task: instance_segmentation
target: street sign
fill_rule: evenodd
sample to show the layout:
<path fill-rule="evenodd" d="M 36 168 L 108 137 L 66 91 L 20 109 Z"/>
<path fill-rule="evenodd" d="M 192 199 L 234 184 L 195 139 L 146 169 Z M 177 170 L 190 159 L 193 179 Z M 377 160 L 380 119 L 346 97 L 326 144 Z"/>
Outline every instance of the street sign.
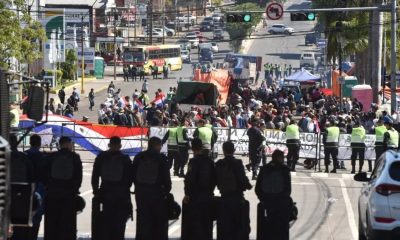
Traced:
<path fill-rule="evenodd" d="M 283 6 L 279 3 L 271 2 L 273 3 L 269 3 L 266 8 L 266 14 L 268 19 L 271 20 L 278 20 L 282 18 L 283 14 Z"/>
<path fill-rule="evenodd" d="M 325 48 L 327 44 L 327 39 L 319 39 L 317 42 L 317 46 L 321 48 Z"/>

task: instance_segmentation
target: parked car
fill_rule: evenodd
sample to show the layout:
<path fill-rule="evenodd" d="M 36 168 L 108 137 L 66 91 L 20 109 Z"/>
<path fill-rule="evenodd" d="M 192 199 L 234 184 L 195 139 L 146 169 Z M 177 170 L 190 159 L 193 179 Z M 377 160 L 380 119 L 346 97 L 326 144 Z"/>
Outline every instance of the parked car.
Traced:
<path fill-rule="evenodd" d="M 189 50 L 181 50 L 181 57 L 183 62 L 186 63 L 190 63 L 191 61 L 191 56 Z"/>
<path fill-rule="evenodd" d="M 283 24 L 273 24 L 268 31 L 271 34 L 281 34 L 292 35 L 290 34 L 294 33 L 294 29 Z"/>
<path fill-rule="evenodd" d="M 308 33 L 310 34 L 306 34 L 305 37 L 305 45 L 307 46 L 309 44 L 316 44 L 316 40 L 317 41 L 315 33 Z"/>
<path fill-rule="evenodd" d="M 358 202 L 359 220 L 359 239 L 362 240 L 400 239 L 400 152 L 391 150 L 387 151 L 378 158 L 374 169 L 369 177 L 365 172 L 359 173 L 354 176 L 354 180 L 367 183 L 362 188 Z"/>
<path fill-rule="evenodd" d="M 211 42 L 211 49 L 214 53 L 218 53 L 219 52 L 219 48 L 217 43 L 215 42 Z"/>
<path fill-rule="evenodd" d="M 163 36 L 161 33 L 153 30 L 151 36 L 152 34 L 152 38 L 158 42 L 162 42 Z M 144 36 L 148 37 L 150 35 L 148 31 L 147 30 L 144 34 Z"/>
<path fill-rule="evenodd" d="M 213 25 L 211 21 L 203 21 L 200 26 L 200 31 L 204 32 L 208 32 L 213 31 Z"/>
<path fill-rule="evenodd" d="M 190 14 L 189 15 L 185 15 L 177 17 L 176 19 L 186 21 L 186 23 L 189 19 L 190 25 L 194 25 L 196 20 L 196 17 Z"/>
<path fill-rule="evenodd" d="M 165 34 L 165 36 L 171 37 L 175 35 L 175 31 L 172 29 L 170 29 L 164 26 L 165 27 L 157 27 L 153 28 L 153 30 L 161 33 L 162 35 Z"/>
<path fill-rule="evenodd" d="M 214 22 L 213 17 L 205 17 L 203 20 L 203 22 L 211 22 L 212 26 Z"/>
<path fill-rule="evenodd" d="M 186 33 L 185 37 L 188 38 L 186 37 L 192 36 L 197 37 L 197 33 L 195 32 L 188 32 L 189 33 Z"/>
<path fill-rule="evenodd" d="M 199 44 L 199 39 L 194 35 L 190 35 L 185 37 L 187 38 L 185 39 L 189 39 L 188 40 L 191 44 L 191 48 L 197 48 Z"/>
<path fill-rule="evenodd" d="M 215 29 L 213 33 L 213 39 L 216 40 L 223 40 L 224 38 L 222 29 Z"/>
<path fill-rule="evenodd" d="M 218 13 L 214 13 L 212 16 L 213 21 L 215 22 L 219 22 L 223 19 L 223 15 Z"/>

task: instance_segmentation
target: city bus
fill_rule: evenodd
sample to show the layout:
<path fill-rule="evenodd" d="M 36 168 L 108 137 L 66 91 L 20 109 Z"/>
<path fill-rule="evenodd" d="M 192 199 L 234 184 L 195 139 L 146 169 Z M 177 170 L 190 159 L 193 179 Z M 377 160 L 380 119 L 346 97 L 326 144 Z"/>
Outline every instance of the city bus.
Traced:
<path fill-rule="evenodd" d="M 148 46 L 138 46 L 125 48 L 122 56 L 123 60 L 123 64 L 139 67 L 143 67 L 146 74 L 151 74 L 150 66 L 157 66 L 160 72 L 162 72 L 163 66 L 165 63 L 169 66 L 171 71 L 181 70 L 182 68 L 181 50 L 179 45 L 152 45 Z"/>

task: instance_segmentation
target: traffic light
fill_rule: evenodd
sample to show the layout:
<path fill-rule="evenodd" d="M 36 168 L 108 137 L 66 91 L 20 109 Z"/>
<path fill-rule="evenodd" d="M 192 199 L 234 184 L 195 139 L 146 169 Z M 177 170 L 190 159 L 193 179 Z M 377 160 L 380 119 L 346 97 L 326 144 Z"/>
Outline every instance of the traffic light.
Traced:
<path fill-rule="evenodd" d="M 302 13 L 304 12 L 300 12 L 298 13 L 291 13 L 291 21 L 314 21 L 316 17 L 316 14 L 312 12 Z"/>
<path fill-rule="evenodd" d="M 236 23 L 240 22 L 247 23 L 252 21 L 252 18 L 251 14 L 233 13 L 227 15 L 227 22 L 230 23 Z"/>

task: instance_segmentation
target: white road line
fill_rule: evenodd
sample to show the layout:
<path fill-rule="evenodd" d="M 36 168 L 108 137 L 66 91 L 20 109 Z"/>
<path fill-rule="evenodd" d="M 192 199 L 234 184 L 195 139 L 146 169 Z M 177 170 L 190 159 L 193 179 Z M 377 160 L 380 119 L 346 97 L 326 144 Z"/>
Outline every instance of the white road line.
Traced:
<path fill-rule="evenodd" d="M 83 197 L 87 195 L 92 193 L 92 190 L 87 190 L 89 191 L 86 191 L 80 194 L 81 197 Z"/>
<path fill-rule="evenodd" d="M 326 178 L 329 176 L 328 173 L 311 173 L 310 177 L 311 175 L 311 177 Z"/>
<path fill-rule="evenodd" d="M 175 232 L 180 229 L 180 224 L 177 223 L 179 222 L 175 223 L 172 227 L 169 228 L 168 235 L 171 235 Z"/>
<path fill-rule="evenodd" d="M 358 230 L 355 220 L 355 218 L 353 210 L 348 194 L 345 183 L 343 179 L 339 179 L 343 196 L 343 198 L 347 211 L 349 226 L 351 231 L 352 237 L 352 239 L 357 240 Z"/>

